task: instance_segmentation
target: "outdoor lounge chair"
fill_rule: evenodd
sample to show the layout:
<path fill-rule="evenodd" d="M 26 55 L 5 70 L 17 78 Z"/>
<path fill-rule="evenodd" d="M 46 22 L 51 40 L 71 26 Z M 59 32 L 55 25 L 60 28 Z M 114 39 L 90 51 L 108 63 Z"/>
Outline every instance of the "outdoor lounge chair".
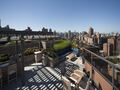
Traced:
<path fill-rule="evenodd" d="M 63 86 L 63 90 L 74 90 L 75 86 L 75 85 L 72 84 L 66 77 L 62 76 Z"/>
<path fill-rule="evenodd" d="M 72 73 L 69 78 L 75 82 L 75 84 L 78 84 L 80 81 L 82 77 L 82 76 L 79 75 L 75 73 Z"/>
<path fill-rule="evenodd" d="M 75 73 L 80 76 L 83 77 L 84 76 L 84 72 L 83 72 L 79 70 L 74 70 L 74 74 Z"/>

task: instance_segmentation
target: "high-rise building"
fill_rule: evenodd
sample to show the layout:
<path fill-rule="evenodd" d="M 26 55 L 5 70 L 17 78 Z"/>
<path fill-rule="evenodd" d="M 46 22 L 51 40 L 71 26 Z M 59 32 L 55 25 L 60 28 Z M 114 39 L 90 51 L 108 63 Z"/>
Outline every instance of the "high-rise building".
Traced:
<path fill-rule="evenodd" d="M 120 38 L 118 38 L 117 41 L 117 51 L 120 55 Z"/>
<path fill-rule="evenodd" d="M 103 46 L 103 50 L 106 56 L 112 56 L 113 54 L 113 45 L 109 43 L 104 43 Z"/>
<path fill-rule="evenodd" d="M 52 29 L 50 27 L 49 32 L 52 32 Z"/>
<path fill-rule="evenodd" d="M 91 26 L 88 32 L 88 33 L 90 37 L 94 34 L 94 30 Z"/>
<path fill-rule="evenodd" d="M 64 34 L 64 38 L 67 39 L 68 39 L 68 33 L 66 31 Z"/>
<path fill-rule="evenodd" d="M 115 52 L 116 50 L 116 38 L 114 37 L 109 39 L 108 38 L 108 43 L 113 45 L 113 48 Z"/>
<path fill-rule="evenodd" d="M 69 29 L 68 34 L 68 39 L 71 39 L 71 31 Z"/>
<path fill-rule="evenodd" d="M 108 56 L 112 56 L 113 54 L 113 44 L 108 43 Z"/>
<path fill-rule="evenodd" d="M 43 27 L 42 30 L 42 32 L 47 33 L 48 31 L 49 30 Z"/>

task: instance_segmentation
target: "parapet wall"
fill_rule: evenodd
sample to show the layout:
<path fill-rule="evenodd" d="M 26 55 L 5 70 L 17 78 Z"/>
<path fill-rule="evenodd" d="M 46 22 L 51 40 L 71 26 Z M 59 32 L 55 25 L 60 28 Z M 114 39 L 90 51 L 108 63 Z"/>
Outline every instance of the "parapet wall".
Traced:
<path fill-rule="evenodd" d="M 94 69 L 93 80 L 98 87 L 99 89 L 101 87 L 102 90 L 112 90 L 112 85 L 101 76 L 101 74 L 99 74 L 97 70 L 95 70 Z M 92 74 L 92 67 L 85 59 L 85 68 L 88 73 L 89 70 L 90 73 L 90 77 Z"/>

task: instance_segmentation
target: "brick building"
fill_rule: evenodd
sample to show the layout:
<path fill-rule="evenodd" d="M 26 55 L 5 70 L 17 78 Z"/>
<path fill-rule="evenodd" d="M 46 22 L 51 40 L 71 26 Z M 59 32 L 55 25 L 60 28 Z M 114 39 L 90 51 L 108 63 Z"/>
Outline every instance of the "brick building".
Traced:
<path fill-rule="evenodd" d="M 103 46 L 103 50 L 106 56 L 109 56 L 113 55 L 113 45 L 109 43 L 104 43 Z"/>
<path fill-rule="evenodd" d="M 108 56 L 112 56 L 113 54 L 113 44 L 108 43 Z"/>
<path fill-rule="evenodd" d="M 115 52 L 116 48 L 116 37 L 115 37 L 108 39 L 108 43 L 113 45 L 113 49 Z"/>
<path fill-rule="evenodd" d="M 105 54 L 106 55 L 107 55 L 108 49 L 108 45 L 109 44 L 105 43 L 103 45 L 103 50 Z"/>
<path fill-rule="evenodd" d="M 97 44 L 101 44 L 102 43 L 101 40 L 102 42 L 101 38 L 101 34 L 97 33 L 99 34 L 96 34 L 97 40 Z"/>
<path fill-rule="evenodd" d="M 117 40 L 117 51 L 120 55 L 120 38 L 118 39 Z"/>

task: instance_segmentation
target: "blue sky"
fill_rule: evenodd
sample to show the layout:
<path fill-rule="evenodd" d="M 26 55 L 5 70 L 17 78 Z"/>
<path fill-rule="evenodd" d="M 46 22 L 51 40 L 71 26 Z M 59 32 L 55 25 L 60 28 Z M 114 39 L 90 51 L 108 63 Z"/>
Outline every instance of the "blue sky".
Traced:
<path fill-rule="evenodd" d="M 119 32 L 120 34 L 120 0 L 0 0 L 0 18 L 2 21 L 2 26 L 4 26 L 8 24 L 11 25 L 9 26 L 18 30 L 23 30 L 27 28 L 29 26 L 34 30 L 41 30 L 42 27 L 51 28 L 56 31 L 61 32 L 68 31 L 68 30 L 80 32 L 83 31 L 88 31 L 89 27 L 93 27 L 94 28 L 96 32 Z"/>

